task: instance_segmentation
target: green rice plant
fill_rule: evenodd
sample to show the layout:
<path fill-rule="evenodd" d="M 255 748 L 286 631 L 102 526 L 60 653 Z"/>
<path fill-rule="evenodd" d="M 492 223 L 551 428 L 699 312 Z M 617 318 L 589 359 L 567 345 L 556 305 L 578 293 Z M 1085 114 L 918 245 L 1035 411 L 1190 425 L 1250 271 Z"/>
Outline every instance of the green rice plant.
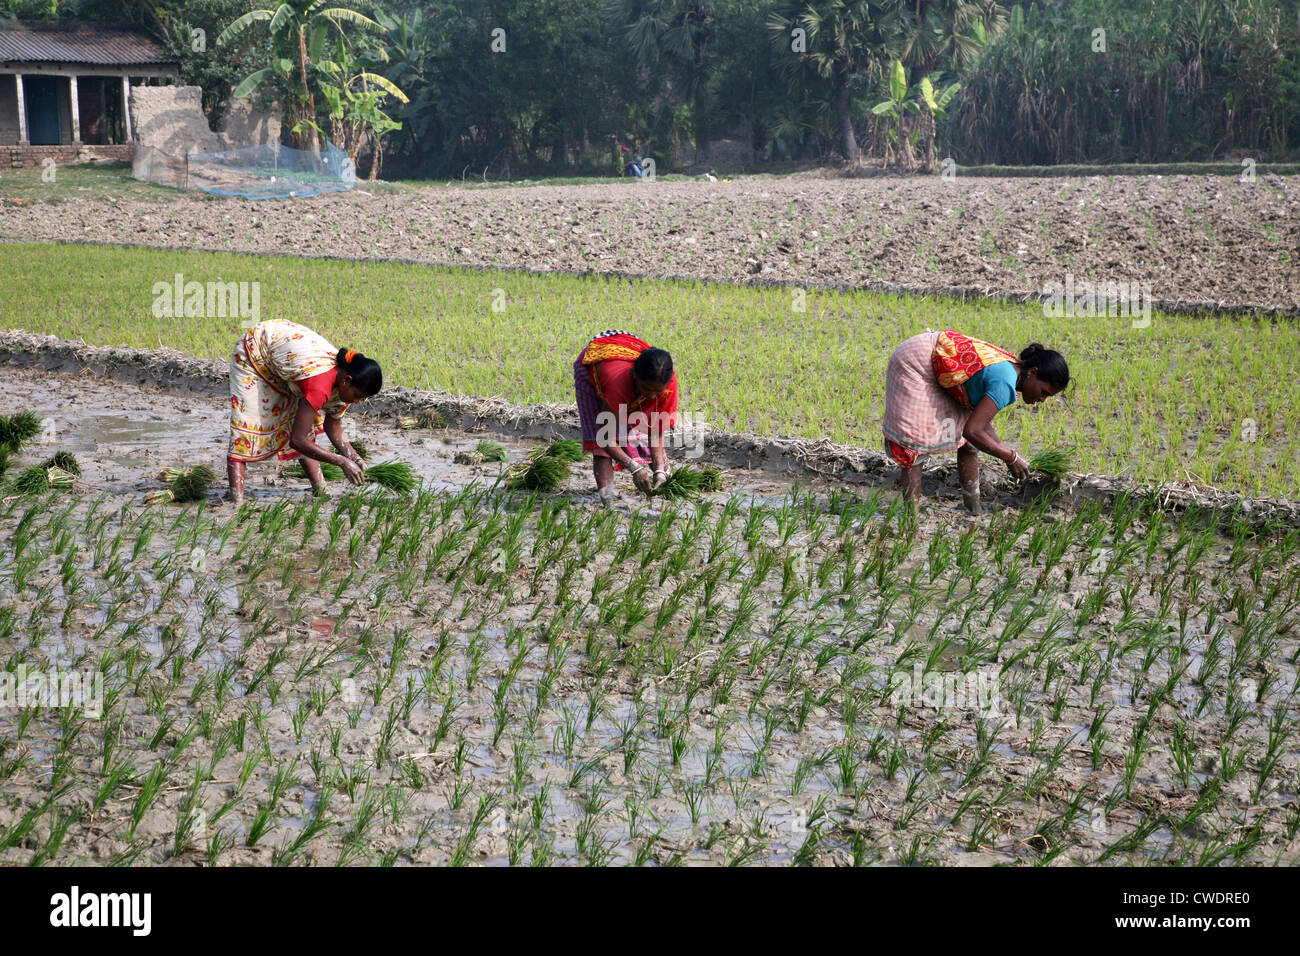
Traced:
<path fill-rule="evenodd" d="M 1073 457 L 1073 448 L 1060 448 L 1044 450 L 1032 456 L 1029 461 L 1029 466 L 1032 471 L 1045 475 L 1050 479 L 1058 481 L 1068 473 Z"/>
<path fill-rule="evenodd" d="M 0 417 L 0 445 L 14 453 L 21 451 L 22 447 L 41 432 L 41 426 L 39 418 L 33 412 L 23 411 L 8 417 Z"/>
<path fill-rule="evenodd" d="M 545 492 L 554 492 L 570 477 L 570 467 L 569 462 L 561 458 L 544 455 L 527 462 L 522 462 L 506 470 L 505 477 L 505 487 L 510 490 L 533 490 Z"/>
<path fill-rule="evenodd" d="M 361 459 L 369 459 L 370 455 L 370 450 L 366 444 L 358 440 L 352 440 L 348 443 Z"/>
<path fill-rule="evenodd" d="M 364 474 L 365 480 L 401 494 L 409 494 L 414 488 L 417 482 L 416 476 L 412 467 L 409 463 L 397 461 L 390 461 L 366 468 Z"/>
<path fill-rule="evenodd" d="M 700 469 L 700 491 L 707 493 L 718 492 L 725 490 L 725 483 L 723 477 L 722 470 L 718 468 L 707 467 Z"/>
<path fill-rule="evenodd" d="M 145 814 L 161 794 L 167 773 L 167 766 L 165 761 L 159 760 L 141 781 L 140 790 L 130 812 L 131 823 L 127 835 L 128 840 L 134 839 L 135 831 Z"/>

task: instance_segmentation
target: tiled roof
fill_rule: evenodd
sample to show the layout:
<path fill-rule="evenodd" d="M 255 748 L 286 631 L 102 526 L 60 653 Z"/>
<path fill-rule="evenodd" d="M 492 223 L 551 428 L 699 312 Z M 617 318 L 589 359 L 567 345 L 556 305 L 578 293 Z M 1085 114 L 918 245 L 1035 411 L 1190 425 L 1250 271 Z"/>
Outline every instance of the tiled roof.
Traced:
<path fill-rule="evenodd" d="M 161 45 L 142 29 L 127 25 L 94 23 L 74 21 L 0 21 L 0 62 L 52 62 L 110 66 L 166 64 L 178 62 L 166 56 Z"/>

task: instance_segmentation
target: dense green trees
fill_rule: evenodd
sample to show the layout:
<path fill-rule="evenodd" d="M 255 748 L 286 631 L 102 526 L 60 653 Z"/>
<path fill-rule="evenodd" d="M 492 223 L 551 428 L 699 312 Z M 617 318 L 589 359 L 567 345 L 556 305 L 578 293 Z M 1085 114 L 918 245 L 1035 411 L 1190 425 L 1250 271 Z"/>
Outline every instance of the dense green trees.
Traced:
<path fill-rule="evenodd" d="M 413 177 L 501 177 L 560 172 L 613 173 L 622 167 L 622 147 L 641 148 L 665 171 L 687 164 L 870 158 L 932 168 L 938 155 L 969 164 L 1208 159 L 1246 152 L 1261 159 L 1293 156 L 1300 147 L 1300 21 L 1294 0 L 1028 0 L 1020 4 L 974 0 L 289 0 L 0 0 L 0 15 L 131 20 L 150 26 L 182 60 L 182 79 L 205 87 L 205 107 L 219 113 L 244 78 L 260 75 L 287 107 L 302 136 L 317 128 L 368 158 L 380 129 L 388 174 Z M 890 98 L 894 62 L 901 63 L 914 108 L 872 110 Z M 924 105 L 924 78 L 932 91 L 959 90 L 945 112 Z M 709 156 L 719 137 L 731 139 L 725 154 Z M 196 28 L 206 34 L 206 47 L 191 42 Z M 223 45 L 216 37 L 240 21 Z M 281 6 L 291 11 L 269 30 Z M 294 33 L 293 21 L 317 25 Z"/>

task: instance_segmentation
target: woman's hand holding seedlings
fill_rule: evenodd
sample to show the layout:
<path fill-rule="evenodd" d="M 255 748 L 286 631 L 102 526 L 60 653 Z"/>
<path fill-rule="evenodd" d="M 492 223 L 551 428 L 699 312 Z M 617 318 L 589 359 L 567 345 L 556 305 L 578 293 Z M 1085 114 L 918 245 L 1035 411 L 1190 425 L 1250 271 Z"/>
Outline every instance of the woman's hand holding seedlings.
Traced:
<path fill-rule="evenodd" d="M 649 497 L 653 489 L 653 479 L 652 474 L 649 468 L 642 464 L 632 471 L 632 477 L 638 489 Z"/>
<path fill-rule="evenodd" d="M 1017 452 L 1013 452 L 1012 458 L 1006 462 L 1010 475 L 1017 479 L 1024 480 L 1029 476 L 1030 472 L 1029 462 Z"/>
<path fill-rule="evenodd" d="M 364 469 L 355 459 L 343 458 L 341 461 L 340 466 L 344 472 L 346 478 L 353 484 L 359 485 L 364 483 Z"/>

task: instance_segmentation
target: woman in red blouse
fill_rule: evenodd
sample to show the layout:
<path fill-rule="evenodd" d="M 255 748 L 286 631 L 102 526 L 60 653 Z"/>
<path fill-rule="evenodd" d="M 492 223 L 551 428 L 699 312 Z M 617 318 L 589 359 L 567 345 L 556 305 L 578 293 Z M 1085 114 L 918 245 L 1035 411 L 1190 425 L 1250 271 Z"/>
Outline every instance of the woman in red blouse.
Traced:
<path fill-rule="evenodd" d="M 362 461 L 344 435 L 340 419 L 350 404 L 377 393 L 383 384 L 379 364 L 349 349 L 336 350 L 323 336 L 303 326 L 284 320 L 269 320 L 252 327 L 236 345 L 230 363 L 231 433 L 228 455 L 228 475 L 232 500 L 242 500 L 247 462 L 264 460 L 278 454 L 282 461 L 302 456 L 303 467 L 317 492 L 325 486 L 319 462 L 338 465 L 352 483 L 362 482 Z M 323 450 L 315 442 L 322 430 L 340 455 Z"/>
<path fill-rule="evenodd" d="M 583 349 L 574 365 L 575 388 L 582 429 L 584 451 L 591 452 L 598 493 L 606 501 L 612 493 L 614 470 L 628 469 L 638 489 L 647 494 L 663 482 L 667 474 L 667 458 L 663 435 L 676 424 L 678 385 L 670 354 L 625 331 L 612 329 L 597 336 Z"/>

